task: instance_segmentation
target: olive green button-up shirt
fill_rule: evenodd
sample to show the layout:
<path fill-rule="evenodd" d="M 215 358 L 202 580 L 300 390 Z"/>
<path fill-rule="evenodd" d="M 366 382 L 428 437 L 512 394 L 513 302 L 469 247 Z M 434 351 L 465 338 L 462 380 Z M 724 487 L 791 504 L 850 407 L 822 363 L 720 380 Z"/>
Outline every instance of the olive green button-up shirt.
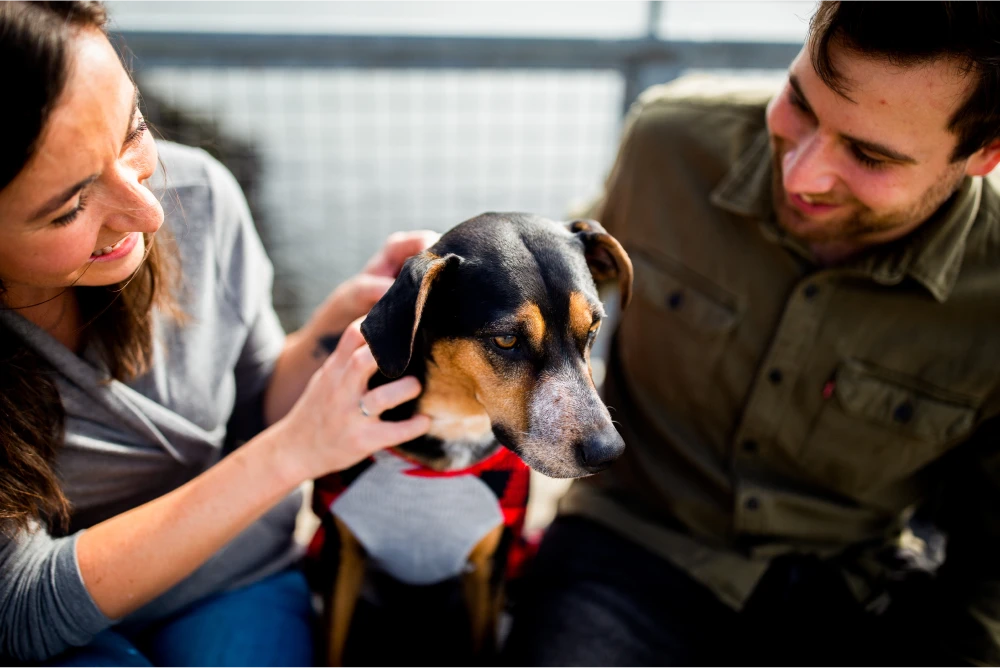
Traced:
<path fill-rule="evenodd" d="M 771 194 L 772 166 L 764 113 L 768 94 L 729 93 L 716 82 L 702 87 L 687 81 L 647 90 L 630 115 L 618 157 L 594 215 L 623 244 L 635 266 L 634 297 L 619 326 L 612 349 L 605 394 L 627 444 L 624 456 L 606 473 L 574 484 L 562 503 L 560 512 L 590 516 L 674 562 L 734 607 L 741 607 L 775 555 L 793 551 L 832 556 L 858 544 L 884 545 L 898 536 L 910 510 L 944 481 L 945 453 L 974 448 L 985 453 L 995 439 L 980 428 L 1000 412 L 1000 206 L 993 184 L 969 177 L 942 210 L 905 239 L 875 248 L 839 266 L 823 267 L 774 223 Z M 872 592 L 856 578 L 851 583 L 861 598 Z"/>

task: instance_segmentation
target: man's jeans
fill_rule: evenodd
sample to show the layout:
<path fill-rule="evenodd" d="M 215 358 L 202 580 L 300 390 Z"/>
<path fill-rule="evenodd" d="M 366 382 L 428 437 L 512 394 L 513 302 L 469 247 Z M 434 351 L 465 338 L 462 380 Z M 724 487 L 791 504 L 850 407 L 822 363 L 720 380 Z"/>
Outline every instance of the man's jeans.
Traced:
<path fill-rule="evenodd" d="M 795 556 L 776 559 L 740 613 L 723 604 L 711 591 L 669 563 L 603 526 L 579 517 L 561 517 L 548 530 L 528 577 L 514 590 L 513 625 L 501 658 L 502 665 L 529 666 L 576 665 L 854 665 L 911 665 L 929 657 L 913 656 L 912 634 L 866 612 L 850 593 L 837 569 L 814 557 Z"/>
<path fill-rule="evenodd" d="M 68 651 L 50 660 L 46 665 L 59 666 L 311 666 L 313 662 L 313 615 L 308 587 L 301 571 L 287 570 L 241 589 L 213 595 L 191 606 L 175 616 L 146 629 L 140 634 L 126 633 L 114 627 L 101 633 L 88 645 Z"/>

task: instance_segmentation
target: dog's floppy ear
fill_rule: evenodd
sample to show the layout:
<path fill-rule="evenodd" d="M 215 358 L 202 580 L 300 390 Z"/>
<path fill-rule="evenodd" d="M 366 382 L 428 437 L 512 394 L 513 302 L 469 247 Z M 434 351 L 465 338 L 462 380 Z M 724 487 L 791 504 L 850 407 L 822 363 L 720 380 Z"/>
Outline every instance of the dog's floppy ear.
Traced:
<path fill-rule="evenodd" d="M 462 261 L 459 255 L 451 254 L 439 257 L 427 251 L 407 259 L 394 283 L 372 309 L 361 325 L 361 331 L 371 350 L 381 372 L 389 378 L 396 378 L 402 375 L 410 362 L 416 335 L 427 298 L 433 285 L 450 268 Z"/>
<path fill-rule="evenodd" d="M 595 282 L 601 282 L 617 278 L 621 295 L 621 308 L 625 309 L 631 298 L 633 278 L 633 267 L 630 259 L 620 243 L 606 231 L 596 220 L 578 219 L 567 223 L 568 229 L 584 242 L 585 256 Z"/>

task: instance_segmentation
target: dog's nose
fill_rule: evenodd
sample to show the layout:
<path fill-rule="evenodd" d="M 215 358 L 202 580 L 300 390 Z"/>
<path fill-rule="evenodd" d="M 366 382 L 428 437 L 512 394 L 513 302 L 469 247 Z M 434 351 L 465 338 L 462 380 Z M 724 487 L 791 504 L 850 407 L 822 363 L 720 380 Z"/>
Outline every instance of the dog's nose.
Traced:
<path fill-rule="evenodd" d="M 623 452 L 625 445 L 619 434 L 612 428 L 610 433 L 605 432 L 594 434 L 578 443 L 577 450 L 581 465 L 590 473 L 597 473 L 609 467 Z"/>

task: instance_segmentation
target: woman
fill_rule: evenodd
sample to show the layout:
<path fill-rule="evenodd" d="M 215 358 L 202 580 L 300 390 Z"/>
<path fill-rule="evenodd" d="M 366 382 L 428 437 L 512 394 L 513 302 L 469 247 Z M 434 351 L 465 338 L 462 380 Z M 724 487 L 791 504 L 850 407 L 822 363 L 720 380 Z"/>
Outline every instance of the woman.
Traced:
<path fill-rule="evenodd" d="M 397 236 L 370 262 L 365 272 L 337 289 L 302 330 L 285 338 L 270 303 L 271 270 L 233 176 L 201 151 L 153 141 L 137 108 L 138 93 L 104 33 L 105 12 L 99 3 L 0 3 L 0 80 L 5 91 L 0 146 L 0 484 L 0 656 L 63 665 L 307 664 L 311 662 L 309 596 L 301 574 L 291 566 L 295 556 L 291 536 L 302 482 L 350 466 L 376 450 L 425 434 L 427 417 L 386 424 L 370 416 L 417 396 L 420 384 L 410 377 L 368 392 L 366 382 L 376 366 L 355 322 L 386 288 L 405 257 L 426 247 L 430 234 Z M 317 342 L 344 330 L 334 354 L 318 353 Z M 250 439 L 223 458 L 223 447 L 237 434 Z"/>

